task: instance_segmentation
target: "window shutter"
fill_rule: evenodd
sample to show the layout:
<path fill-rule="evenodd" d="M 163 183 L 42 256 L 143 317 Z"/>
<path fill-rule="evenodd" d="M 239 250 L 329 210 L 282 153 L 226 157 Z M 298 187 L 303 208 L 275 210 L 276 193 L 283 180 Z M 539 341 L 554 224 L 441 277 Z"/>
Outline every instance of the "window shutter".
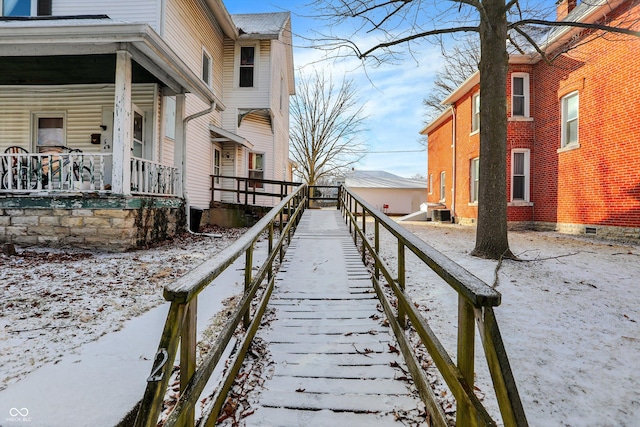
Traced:
<path fill-rule="evenodd" d="M 40 16 L 48 16 L 52 15 L 52 0 L 38 0 L 37 5 L 37 15 Z"/>

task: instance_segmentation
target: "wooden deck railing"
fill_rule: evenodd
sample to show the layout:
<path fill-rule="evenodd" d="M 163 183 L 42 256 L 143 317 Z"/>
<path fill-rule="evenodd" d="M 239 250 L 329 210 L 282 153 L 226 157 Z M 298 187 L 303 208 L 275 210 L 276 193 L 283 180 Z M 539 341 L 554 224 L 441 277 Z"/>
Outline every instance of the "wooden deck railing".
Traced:
<path fill-rule="evenodd" d="M 229 247 L 166 287 L 164 291 L 164 298 L 171 303 L 159 346 L 135 422 L 136 426 L 156 426 L 171 374 L 178 347 L 180 347 L 180 398 L 163 426 L 194 426 L 194 409 L 204 388 L 241 321 L 246 331 L 234 358 L 215 393 L 211 404 L 202 416 L 203 425 L 213 425 L 243 361 L 245 353 L 259 326 L 274 284 L 275 260 L 279 256 L 281 262 L 286 248 L 306 206 L 307 186 L 300 186 L 291 194 L 286 197 L 254 226 Z M 196 366 L 196 318 L 197 296 L 204 289 L 241 255 L 245 255 L 244 295 L 235 312 L 220 333 L 213 347 L 198 366 Z M 255 243 L 265 231 L 268 235 L 268 257 L 254 275 L 253 269 L 253 253 Z M 250 309 L 252 301 L 260 289 L 263 289 L 262 298 L 252 314 Z M 276 222 L 280 231 L 274 243 Z"/>
<path fill-rule="evenodd" d="M 256 205 L 257 198 L 267 197 L 282 200 L 290 193 L 302 184 L 298 182 L 293 182 L 265 179 L 261 179 L 220 175 L 211 175 L 211 200 L 215 200 L 215 191 L 227 192 L 237 194 L 234 199 L 235 203 L 247 205 Z"/>
<path fill-rule="evenodd" d="M 408 318 L 430 355 L 457 402 L 456 423 L 457 427 L 474 426 L 492 426 L 497 425 L 473 391 L 474 380 L 475 324 L 477 324 L 504 425 L 508 427 L 528 425 L 493 309 L 501 303 L 501 294 L 451 260 L 391 220 L 385 215 L 356 195 L 341 186 L 340 193 L 340 206 L 356 244 L 361 243 L 363 262 L 367 253 L 374 259 L 374 287 L 396 336 L 417 388 L 431 415 L 432 425 L 447 426 L 444 413 L 437 401 L 405 333 Z M 411 251 L 445 281 L 458 295 L 458 331 L 456 364 L 411 300 L 405 294 L 405 250 Z M 381 225 L 397 238 L 397 274 L 393 273 L 380 254 L 380 229 Z M 381 274 L 395 295 L 397 309 L 394 310 L 380 283 Z M 373 218 L 373 243 L 367 237 L 367 217 Z"/>

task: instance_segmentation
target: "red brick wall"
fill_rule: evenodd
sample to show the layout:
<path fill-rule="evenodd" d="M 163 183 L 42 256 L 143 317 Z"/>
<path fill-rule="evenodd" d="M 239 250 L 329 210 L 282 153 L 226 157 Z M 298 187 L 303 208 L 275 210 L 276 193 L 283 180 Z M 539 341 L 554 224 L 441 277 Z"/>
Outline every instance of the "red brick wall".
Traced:
<path fill-rule="evenodd" d="M 434 188 L 429 188 L 427 200 L 430 203 L 440 203 L 440 173 L 445 170 L 445 184 L 450 189 L 453 175 L 452 168 L 452 151 L 451 147 L 452 141 L 452 118 L 450 117 L 438 127 L 431 132 L 428 136 L 428 174 L 433 176 L 432 182 Z M 451 192 L 447 191 L 445 204 L 449 209 L 451 202 Z"/>
<path fill-rule="evenodd" d="M 457 123 L 456 124 L 456 167 L 457 171 L 456 182 L 456 195 L 455 216 L 462 219 L 477 218 L 477 204 L 470 204 L 471 174 L 471 160 L 479 156 L 479 132 L 472 133 L 472 101 L 473 95 L 479 92 L 479 85 L 476 86 L 456 102 Z"/>
<path fill-rule="evenodd" d="M 534 68 L 535 87 L 532 114 L 535 118 L 534 151 L 532 151 L 532 198 L 535 203 L 535 220 L 542 222 L 572 223 L 613 226 L 640 227 L 640 101 L 640 39 L 636 37 L 609 34 L 604 37 L 590 36 L 591 42 L 581 46 L 560 57 L 550 66 L 541 60 Z M 579 148 L 559 152 L 561 127 L 560 97 L 577 90 L 579 94 Z M 617 11 L 610 25 L 617 25 L 620 20 L 640 19 L 640 5 L 629 11 L 624 6 Z"/>

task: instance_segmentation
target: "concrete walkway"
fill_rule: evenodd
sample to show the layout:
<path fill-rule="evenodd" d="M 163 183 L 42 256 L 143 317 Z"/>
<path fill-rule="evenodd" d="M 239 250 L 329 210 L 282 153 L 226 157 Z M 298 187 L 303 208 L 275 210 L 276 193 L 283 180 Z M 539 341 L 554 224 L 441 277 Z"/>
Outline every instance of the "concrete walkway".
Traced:
<path fill-rule="evenodd" d="M 276 283 L 270 306 L 276 309 L 276 318 L 268 327 L 259 330 L 257 336 L 265 340 L 274 363 L 273 368 L 262 389 L 252 398 L 257 400 L 255 413 L 244 420 L 248 426 L 276 425 L 281 426 L 333 426 L 337 425 L 360 426 L 398 425 L 397 417 L 408 412 L 415 413 L 424 406 L 421 401 L 410 393 L 405 373 L 396 364 L 406 371 L 402 357 L 390 350 L 390 345 L 396 345 L 390 328 L 382 325 L 384 315 L 379 309 L 369 274 L 365 268 L 338 210 L 306 210 L 287 252 L 285 261 L 276 277 Z"/>

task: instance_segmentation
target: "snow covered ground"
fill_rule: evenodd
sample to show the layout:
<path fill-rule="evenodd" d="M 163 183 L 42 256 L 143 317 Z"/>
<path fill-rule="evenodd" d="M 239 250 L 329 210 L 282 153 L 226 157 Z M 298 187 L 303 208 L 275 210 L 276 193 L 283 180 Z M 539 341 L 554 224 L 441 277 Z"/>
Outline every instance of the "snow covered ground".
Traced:
<path fill-rule="evenodd" d="M 640 426 L 640 286 L 640 246 L 596 241 L 551 233 L 511 232 L 510 237 L 511 248 L 524 262 L 503 261 L 498 273 L 497 290 L 502 293 L 502 304 L 496 311 L 502 334 L 528 418 L 531 426 Z M 12 257 L 0 256 L 0 390 L 11 391 L 11 386 L 41 366 L 61 363 L 65 355 L 79 351 L 87 343 L 121 328 L 127 319 L 133 318 L 161 303 L 163 286 L 227 245 L 238 235 L 239 231 L 218 239 L 188 235 L 155 248 L 122 254 L 92 253 L 19 248 L 19 255 Z M 425 269 L 418 260 L 407 254 L 408 292 L 418 304 L 447 349 L 455 356 L 456 324 L 456 295 L 446 284 Z M 469 257 L 475 236 L 472 228 L 442 224 L 414 222 L 403 225 L 489 284 L 493 284 L 497 262 Z M 495 415 L 497 411 L 478 340 L 477 377 L 478 385 L 486 395 L 485 403 Z M 395 238 L 383 234 L 382 243 L 390 250 L 386 255 L 389 265 L 394 263 Z M 7 415 L 0 414 L 0 425 Z"/>
<path fill-rule="evenodd" d="M 502 293 L 502 303 L 495 311 L 530 426 L 556 426 L 640 426 L 640 275 L 640 246 L 606 242 L 545 232 L 509 232 L 511 250 L 524 261 L 503 261 L 498 272 L 497 290 Z M 407 259 L 408 292 L 421 310 L 455 361 L 457 311 L 457 295 L 440 279 L 429 271 L 411 254 Z M 475 228 L 433 223 L 413 222 L 401 224 L 490 285 L 494 283 L 497 261 L 479 259 L 469 255 L 475 240 Z M 491 388 L 481 343 L 476 337 L 476 359 L 477 383 L 486 396 L 485 404 L 493 415 L 499 413 Z M 395 238 L 383 235 L 382 246 L 388 248 L 387 262 L 393 266 Z"/>
<path fill-rule="evenodd" d="M 83 344 L 93 341 L 106 334 L 120 330 L 127 320 L 138 316 L 163 302 L 162 291 L 164 286 L 233 242 L 245 229 L 211 230 L 222 238 L 186 234 L 174 240 L 149 249 L 117 254 L 112 253 L 30 248 L 19 248 L 16 256 L 0 255 L 0 391 L 47 363 L 59 363 L 64 355 L 76 352 Z"/>

